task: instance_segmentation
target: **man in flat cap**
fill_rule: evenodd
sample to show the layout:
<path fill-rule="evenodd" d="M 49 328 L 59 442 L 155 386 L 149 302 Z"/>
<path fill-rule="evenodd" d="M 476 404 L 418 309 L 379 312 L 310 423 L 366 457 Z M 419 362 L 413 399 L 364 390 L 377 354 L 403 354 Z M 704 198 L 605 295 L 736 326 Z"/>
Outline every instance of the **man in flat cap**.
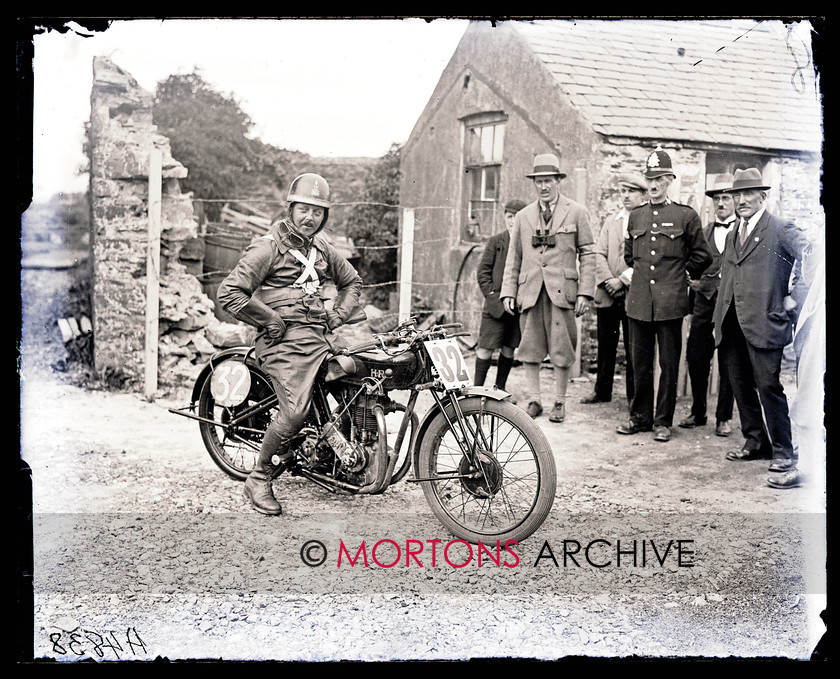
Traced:
<path fill-rule="evenodd" d="M 692 428 L 705 425 L 707 421 L 707 395 L 712 361 L 715 351 L 713 315 L 719 287 L 722 254 L 728 233 L 732 231 L 736 221 L 734 201 L 731 192 L 733 176 L 729 173 L 717 175 L 711 188 L 704 193 L 713 200 L 715 219 L 703 228 L 713 256 L 713 262 L 697 281 L 689 281 L 691 317 L 686 347 L 687 366 L 692 392 L 691 413 L 678 424 L 683 428 Z M 730 421 L 733 414 L 734 395 L 727 373 L 718 352 L 719 386 L 715 413 L 716 421 L 715 435 L 726 437 L 731 435 Z"/>
<path fill-rule="evenodd" d="M 508 313 L 520 312 L 521 340 L 517 356 L 523 363 L 529 391 L 527 412 L 533 419 L 542 413 L 540 377 L 541 363 L 547 355 L 553 366 L 555 381 L 554 405 L 548 419 L 553 422 L 564 422 L 566 394 L 571 369 L 575 361 L 578 336 L 576 318 L 586 313 L 594 292 L 594 239 L 586 207 L 560 194 L 560 182 L 567 175 L 560 170 L 558 157 L 553 154 L 537 154 L 532 173 L 526 176 L 533 180 L 539 198 L 521 210 L 515 217 L 501 292 L 502 301 Z"/>
<path fill-rule="evenodd" d="M 520 341 L 520 331 L 518 314 L 511 315 L 506 312 L 499 296 L 503 280 L 504 271 L 515 215 L 527 205 L 523 200 L 514 199 L 507 202 L 504 207 L 505 229 L 488 238 L 476 271 L 477 283 L 484 297 L 484 301 L 476 350 L 474 382 L 478 387 L 483 385 L 490 367 L 494 350 L 499 349 L 495 382 L 494 386 L 503 391 L 506 387 L 506 382 L 513 364 L 515 351 Z"/>
<path fill-rule="evenodd" d="M 769 213 L 764 207 L 769 187 L 756 167 L 735 171 L 732 190 L 739 223 L 727 238 L 723 259 L 719 292 L 714 314 L 715 340 L 732 384 L 745 442 L 742 447 L 726 454 L 729 461 L 771 459 L 767 481 L 770 487 L 784 489 L 801 485 L 801 475 L 798 469 L 798 452 L 793 446 L 788 404 L 780 376 L 784 348 L 791 342 L 797 313 L 808 294 L 808 281 L 798 274 L 791 279 L 795 264 L 802 261 L 808 242 L 803 232 L 793 224 Z"/>
<path fill-rule="evenodd" d="M 597 374 L 593 392 L 581 399 L 581 403 L 588 404 L 611 401 L 612 394 L 619 334 L 623 336 L 625 352 L 625 392 L 628 403 L 632 402 L 634 390 L 628 323 L 625 306 L 625 297 L 632 278 L 632 270 L 624 260 L 624 248 L 630 211 L 647 201 L 647 185 L 642 174 L 625 173 L 618 176 L 617 182 L 622 208 L 604 221 L 596 244 L 595 291 L 594 304 L 596 308 L 597 330 Z"/>
<path fill-rule="evenodd" d="M 665 442 L 670 440 L 677 395 L 679 363 L 682 347 L 682 323 L 689 310 L 686 273 L 690 279 L 697 279 L 711 264 L 712 256 L 698 213 L 689 206 L 676 203 L 668 198 L 669 187 L 675 178 L 670 156 L 659 147 L 647 157 L 645 173 L 649 202 L 634 209 L 629 216 L 628 237 L 625 242 L 625 263 L 633 268 L 632 280 L 626 299 L 626 308 L 629 321 L 635 392 L 630 407 L 630 420 L 616 428 L 618 433 L 628 435 L 654 429 L 654 441 Z M 659 356 L 660 378 L 654 410 L 654 357 L 657 348 Z"/>

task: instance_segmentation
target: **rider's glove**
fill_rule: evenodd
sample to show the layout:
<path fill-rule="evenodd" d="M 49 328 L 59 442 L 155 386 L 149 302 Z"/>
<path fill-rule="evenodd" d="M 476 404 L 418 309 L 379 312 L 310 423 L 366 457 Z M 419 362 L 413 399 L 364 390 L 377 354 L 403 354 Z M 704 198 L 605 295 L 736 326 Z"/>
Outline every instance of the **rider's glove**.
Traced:
<path fill-rule="evenodd" d="M 327 325 L 330 330 L 334 330 L 343 324 L 343 320 L 339 313 L 332 310 L 326 310 L 326 317 Z"/>
<path fill-rule="evenodd" d="M 286 325 L 281 316 L 267 305 L 259 300 L 252 297 L 246 305 L 235 315 L 237 319 L 259 328 L 263 330 L 268 338 L 273 342 L 277 342 L 284 336 L 286 329 Z"/>

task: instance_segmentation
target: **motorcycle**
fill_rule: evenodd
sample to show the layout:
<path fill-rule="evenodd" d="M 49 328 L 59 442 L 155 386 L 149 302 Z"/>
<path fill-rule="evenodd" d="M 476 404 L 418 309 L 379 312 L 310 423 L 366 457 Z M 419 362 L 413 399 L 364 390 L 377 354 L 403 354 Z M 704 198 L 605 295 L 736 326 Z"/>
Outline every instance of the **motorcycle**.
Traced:
<path fill-rule="evenodd" d="M 549 515 L 557 488 L 554 456 L 543 432 L 522 409 L 513 404 L 505 391 L 472 385 L 458 342 L 460 324 L 438 324 L 422 330 L 411 317 L 389 332 L 372 335 L 372 341 L 340 350 L 326 359 L 318 374 L 306 423 L 292 444 L 295 459 L 287 472 L 308 479 L 329 491 L 356 494 L 380 494 L 402 480 L 419 484 L 434 515 L 452 535 L 469 542 L 521 541 L 535 532 Z M 261 370 L 252 347 L 238 346 L 216 352 L 195 381 L 189 406 L 169 411 L 197 420 L 203 442 L 214 463 L 229 476 L 242 482 L 256 463 L 263 434 L 276 412 L 278 402 L 268 375 Z M 433 402 L 420 420 L 416 409 L 420 393 L 430 393 Z M 405 393 L 404 403 L 391 398 L 394 392 Z"/>

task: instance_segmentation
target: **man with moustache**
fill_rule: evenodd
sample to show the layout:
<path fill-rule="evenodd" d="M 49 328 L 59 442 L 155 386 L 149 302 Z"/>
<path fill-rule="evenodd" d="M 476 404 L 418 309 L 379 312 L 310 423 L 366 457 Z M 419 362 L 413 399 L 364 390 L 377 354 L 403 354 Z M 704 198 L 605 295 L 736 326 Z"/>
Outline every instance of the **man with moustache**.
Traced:
<path fill-rule="evenodd" d="M 278 398 L 278 411 L 265 433 L 256 464 L 244 483 L 244 492 L 258 512 L 278 516 L 283 511 L 273 492 L 272 481 L 287 468 L 294 454 L 290 449 L 290 442 L 303 426 L 309 408 L 317 372 L 333 346 L 333 332 L 356 311 L 361 291 L 361 279 L 354 268 L 328 242 L 318 235 L 326 225 L 331 205 L 329 184 L 319 174 L 305 173 L 293 179 L 287 197 L 289 217 L 274 222 L 266 234 L 252 241 L 236 266 L 220 285 L 217 298 L 224 309 L 240 320 L 258 328 L 255 354 L 261 368 L 269 375 Z M 339 291 L 331 309 L 326 309 L 322 295 L 324 284 L 331 281 Z"/>
<path fill-rule="evenodd" d="M 732 384 L 745 442 L 742 447 L 727 454 L 726 459 L 732 461 L 746 461 L 771 458 L 767 483 L 771 488 L 786 489 L 800 486 L 802 478 L 798 466 L 798 452 L 793 446 L 788 403 L 780 377 L 784 347 L 791 342 L 797 313 L 808 293 L 808 282 L 801 276 L 790 277 L 797 262 L 801 262 L 808 243 L 804 233 L 792 223 L 771 214 L 765 208 L 769 187 L 756 167 L 735 171 L 732 189 L 739 224 L 727 238 L 723 259 L 719 292 L 714 314 L 715 340 Z"/>
<path fill-rule="evenodd" d="M 633 210 L 629 216 L 628 237 L 625 242 L 625 263 L 634 269 L 626 301 L 630 327 L 631 357 L 634 373 L 634 396 L 630 406 L 630 419 L 615 430 L 620 434 L 629 435 L 653 429 L 655 442 L 670 442 L 673 416 L 676 405 L 679 363 L 682 347 L 682 322 L 689 309 L 686 276 L 696 280 L 710 264 L 712 257 L 699 216 L 693 208 L 672 201 L 668 196 L 669 187 L 676 177 L 669 155 L 659 147 L 647 157 L 645 174 L 649 202 Z M 654 410 L 654 356 L 657 349 L 659 354 L 660 381 Z"/>
<path fill-rule="evenodd" d="M 630 212 L 647 200 L 647 186 L 641 174 L 625 173 L 619 176 L 617 182 L 623 208 L 606 219 L 600 231 L 596 247 L 595 292 L 597 347 L 597 374 L 593 392 L 581 399 L 581 403 L 588 404 L 611 401 L 612 396 L 619 332 L 623 337 L 625 352 L 625 393 L 629 404 L 632 400 L 634 392 L 628 321 L 625 306 L 625 297 L 631 281 L 633 271 L 624 260 L 624 246 Z"/>
<path fill-rule="evenodd" d="M 707 395 L 712 361 L 715 350 L 713 316 L 720 277 L 721 259 L 728 233 L 733 229 L 736 221 L 734 201 L 731 194 L 732 174 L 720 174 L 715 178 L 712 188 L 705 192 L 714 202 L 715 220 L 703 228 L 713 256 L 712 264 L 697 280 L 689 281 L 691 317 L 686 349 L 687 367 L 692 390 L 692 402 L 690 415 L 678 423 L 681 428 L 692 428 L 705 425 L 707 421 Z M 727 437 L 731 435 L 730 421 L 733 413 L 734 398 L 727 371 L 723 367 L 719 352 L 718 357 L 719 378 L 718 393 L 715 415 L 716 419 L 716 436 Z"/>
<path fill-rule="evenodd" d="M 528 382 L 529 400 L 526 411 L 534 419 L 544 411 L 541 402 L 540 370 L 543 359 L 548 356 L 552 364 L 555 380 L 555 399 L 549 422 L 564 422 L 566 393 L 571 369 L 576 359 L 577 333 L 576 318 L 586 313 L 594 292 L 594 240 L 586 207 L 559 193 L 560 182 L 567 175 L 560 170 L 558 157 L 553 154 L 537 154 L 532 173 L 526 176 L 533 180 L 539 198 L 517 213 L 511 234 L 501 293 L 502 303 L 509 314 L 520 312 L 521 341 L 518 352 Z"/>

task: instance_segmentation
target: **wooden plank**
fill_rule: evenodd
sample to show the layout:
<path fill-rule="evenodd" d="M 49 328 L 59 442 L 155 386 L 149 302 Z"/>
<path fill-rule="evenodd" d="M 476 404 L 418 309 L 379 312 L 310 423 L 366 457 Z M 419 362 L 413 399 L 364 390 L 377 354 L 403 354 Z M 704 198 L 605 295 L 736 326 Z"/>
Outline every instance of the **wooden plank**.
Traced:
<path fill-rule="evenodd" d="M 399 323 L 411 316 L 414 239 L 415 222 L 413 209 L 405 209 L 403 213 L 402 246 L 400 269 L 399 298 Z"/>
<path fill-rule="evenodd" d="M 147 288 L 145 334 L 145 398 L 153 402 L 158 383 L 159 284 L 160 272 L 161 201 L 162 187 L 162 151 L 158 148 L 153 146 L 150 156 L 148 196 L 148 231 L 147 254 Z"/>

